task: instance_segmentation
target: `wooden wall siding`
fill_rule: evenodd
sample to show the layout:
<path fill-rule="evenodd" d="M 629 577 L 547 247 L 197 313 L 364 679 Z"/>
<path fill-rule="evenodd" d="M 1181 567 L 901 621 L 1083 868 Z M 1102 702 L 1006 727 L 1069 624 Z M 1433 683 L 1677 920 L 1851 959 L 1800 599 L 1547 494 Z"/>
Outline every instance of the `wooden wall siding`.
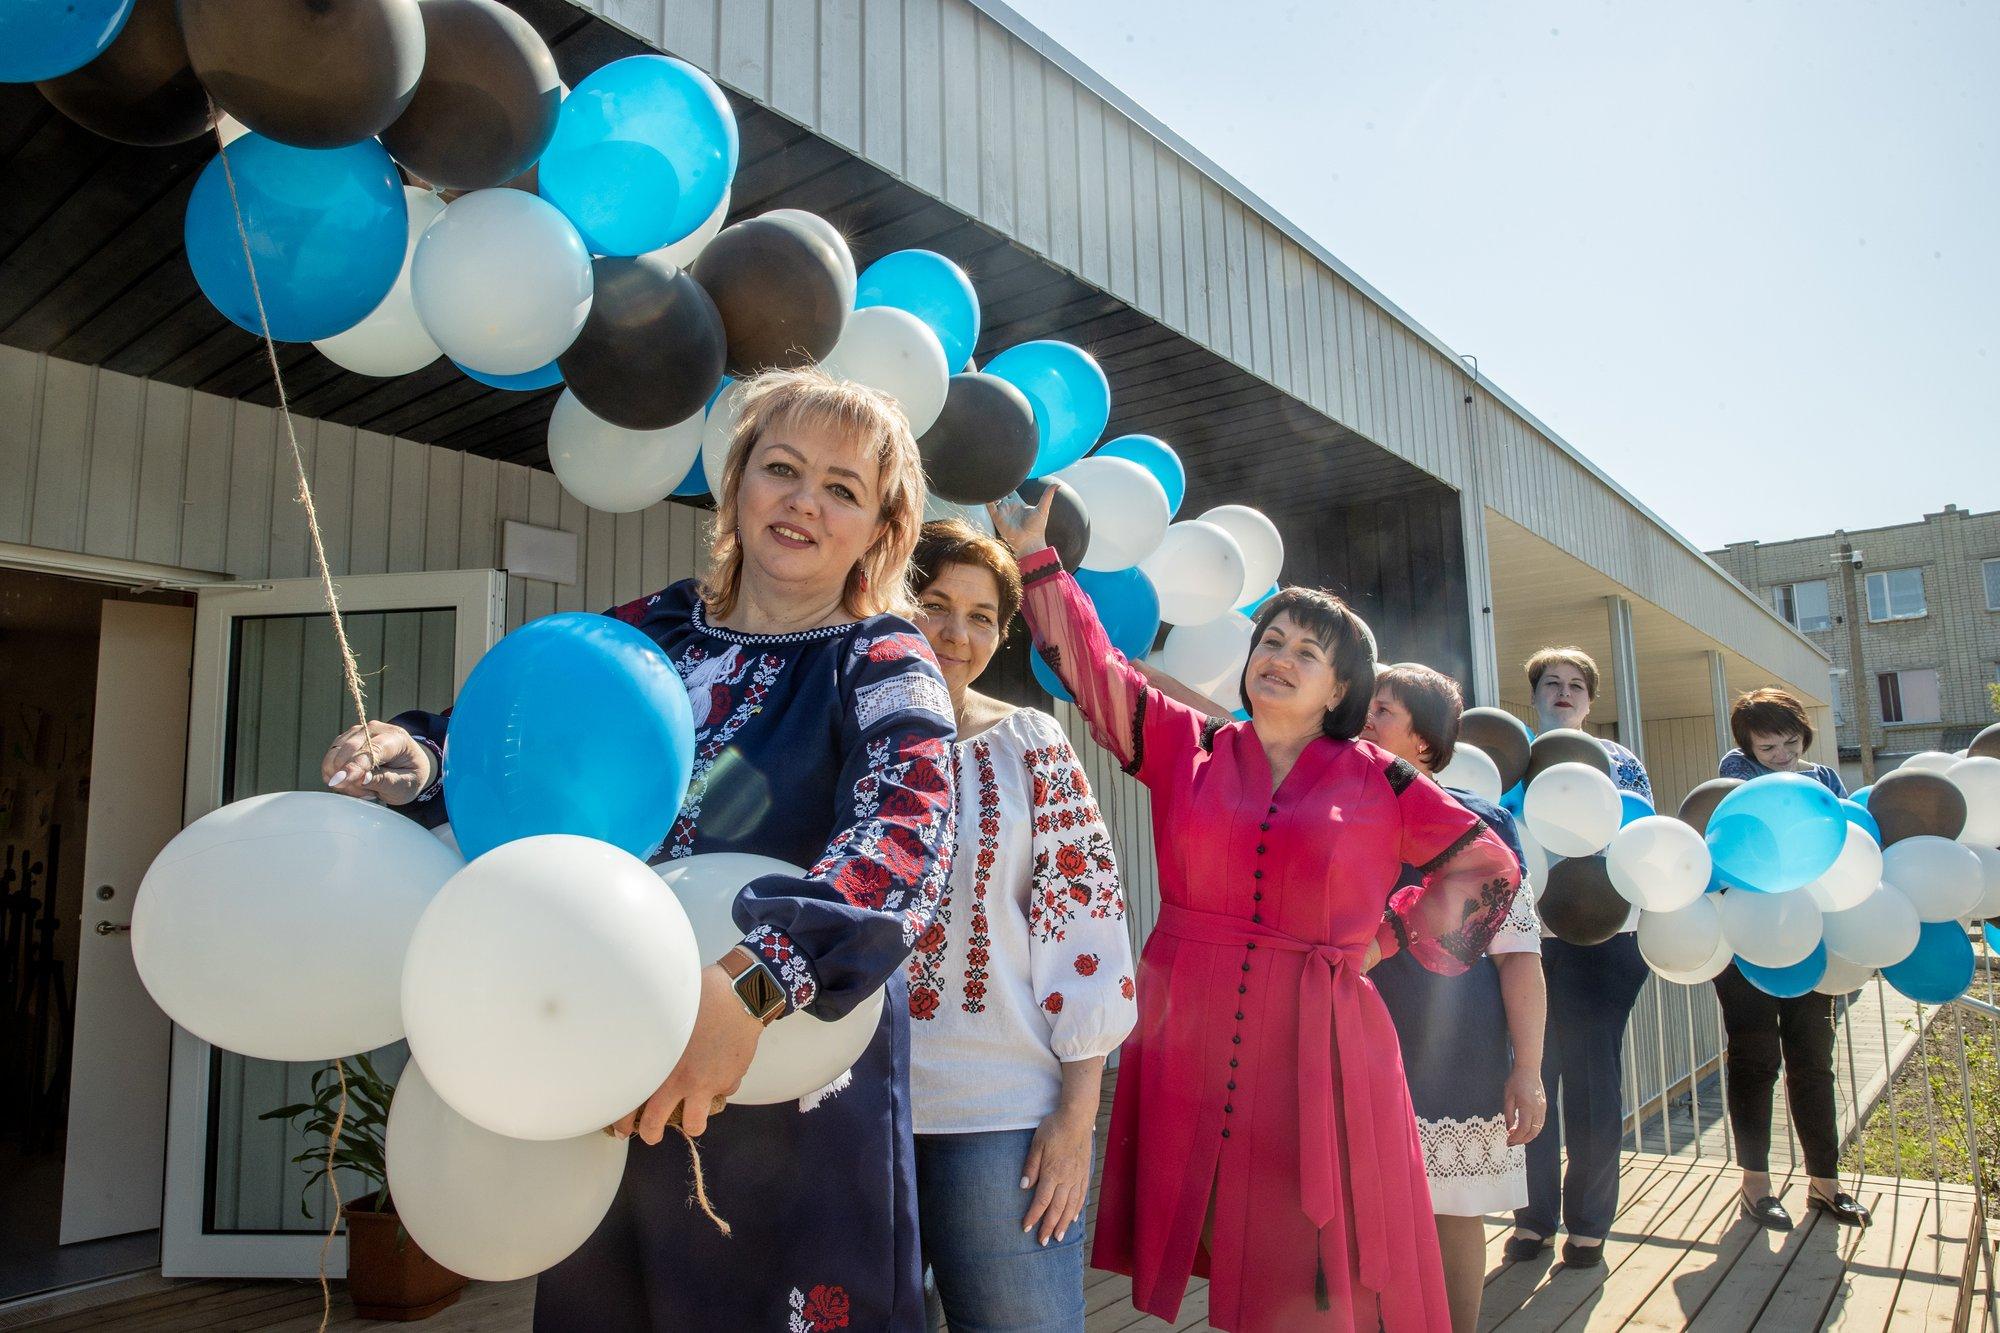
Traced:
<path fill-rule="evenodd" d="M 0 346 L 0 539 L 64 551 L 176 566 L 244 579 L 307 577 L 309 546 L 277 415 L 264 407 Z M 514 519 L 572 531 L 579 537 L 581 581 L 570 587 L 517 578 L 508 579 L 508 627 L 557 610 L 598 610 L 697 572 L 707 519 L 704 512 L 670 503 L 622 516 L 593 511 L 566 495 L 551 473 L 307 418 L 296 419 L 332 568 L 338 575 L 497 567 L 504 521 Z"/>
<path fill-rule="evenodd" d="M 1311 525 L 1295 525 L 1287 534 L 1287 578 L 1329 588 L 1352 604 L 1375 632 L 1383 662 L 1416 661 L 1435 667 L 1470 689 L 1473 682 L 1473 649 L 1468 616 L 1466 570 L 1457 495 L 1440 486 L 1395 500 L 1326 508 Z"/>
<path fill-rule="evenodd" d="M 1617 578 L 1630 589 L 1789 679 L 1801 679 L 1817 650 L 1504 397 L 1472 381 L 1459 361 L 1321 252 L 1311 250 L 1238 187 L 1073 74 L 1077 64 L 994 0 L 908 0 L 861 5 L 840 0 L 577 0 L 650 44 L 682 55 L 743 92 L 1017 241 L 1455 488 L 1469 485 L 1476 462 L 1490 506 Z M 727 36 L 738 25 L 767 44 L 770 59 L 738 59 Z M 1469 393 L 1476 399 L 1471 423 L 1461 400 Z M 818 71 L 816 93 L 799 85 Z M 863 132 L 871 108 L 877 133 Z M 900 111 L 901 133 L 886 128 Z"/>

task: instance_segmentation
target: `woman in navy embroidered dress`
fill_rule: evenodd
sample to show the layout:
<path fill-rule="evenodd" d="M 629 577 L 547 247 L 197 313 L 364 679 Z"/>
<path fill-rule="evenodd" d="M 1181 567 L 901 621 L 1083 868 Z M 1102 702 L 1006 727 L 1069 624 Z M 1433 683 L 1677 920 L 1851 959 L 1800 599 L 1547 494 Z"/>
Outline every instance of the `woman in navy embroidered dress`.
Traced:
<path fill-rule="evenodd" d="M 658 861 L 705 852 L 748 851 L 811 867 L 805 877 L 765 876 L 747 886 L 735 905 L 746 957 L 775 976 L 793 1008 L 831 1021 L 886 985 L 883 1023 L 842 1089 L 806 1102 L 709 1110 L 739 1083 L 761 1031 L 719 966 L 704 968 L 701 1006 L 688 1051 L 656 1095 L 611 1130 L 640 1136 L 606 1221 L 581 1249 L 539 1279 L 537 1330 L 919 1330 L 924 1326 L 908 1078 L 909 1032 L 904 962 L 931 917 L 949 868 L 953 799 L 948 750 L 954 732 L 949 695 L 923 637 L 907 619 L 906 565 L 921 523 L 921 466 L 904 417 L 883 396 L 806 371 L 769 373 L 752 385 L 721 482 L 709 580 L 684 582 L 612 612 L 660 642 L 689 688 L 698 739 L 692 784 Z M 376 730 L 373 772 L 353 732 L 329 751 L 326 770 L 335 789 L 385 800 L 432 826 L 446 819 L 437 783 L 447 719 L 407 713 Z M 674 1108 L 701 1144 L 708 1195 L 735 1233 L 725 1238 L 690 1203 L 690 1162 L 676 1135 L 659 1147 Z"/>

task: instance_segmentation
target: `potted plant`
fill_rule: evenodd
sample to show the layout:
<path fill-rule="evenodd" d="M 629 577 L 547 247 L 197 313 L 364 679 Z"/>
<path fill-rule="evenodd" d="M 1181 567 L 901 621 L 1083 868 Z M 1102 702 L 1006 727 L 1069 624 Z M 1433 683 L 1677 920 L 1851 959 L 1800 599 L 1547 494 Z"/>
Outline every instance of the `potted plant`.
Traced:
<path fill-rule="evenodd" d="M 468 1279 L 441 1266 L 416 1244 L 397 1219 L 386 1176 L 385 1134 L 393 1085 L 380 1076 L 367 1054 L 348 1060 L 348 1103 L 332 1165 L 361 1177 L 372 1189 L 341 1207 L 348 1234 L 348 1293 L 358 1315 L 364 1318 L 403 1321 L 422 1320 L 455 1303 Z M 313 1168 L 301 1193 L 301 1212 L 311 1218 L 309 1203 L 314 1187 L 329 1172 L 325 1143 L 331 1137 L 342 1094 L 334 1063 L 314 1072 L 309 1101 L 265 1111 L 259 1120 L 301 1121 L 297 1128 L 319 1143 L 291 1159 Z"/>

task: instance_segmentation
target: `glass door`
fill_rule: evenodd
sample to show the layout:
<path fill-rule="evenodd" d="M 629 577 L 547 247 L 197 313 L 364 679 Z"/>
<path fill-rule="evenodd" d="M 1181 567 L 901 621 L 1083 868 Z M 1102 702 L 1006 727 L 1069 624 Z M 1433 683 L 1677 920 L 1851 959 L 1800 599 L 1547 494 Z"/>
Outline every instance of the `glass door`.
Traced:
<path fill-rule="evenodd" d="M 170 1092 L 162 1272 L 169 1276 L 310 1276 L 316 1272 L 332 1204 L 326 1185 L 305 1188 L 313 1167 L 291 1160 L 319 1144 L 307 1142 L 288 1121 L 259 1119 L 266 1111 L 309 1099 L 308 1085 L 317 1066 L 256 1060 L 213 1048 L 175 1027 Z M 323 790 L 318 765 L 329 742 L 354 721 L 318 580 L 287 580 L 258 585 L 204 589 L 197 604 L 189 731 L 186 818 L 189 823 L 225 803 L 279 790 Z M 364 680 L 370 716 L 383 720 L 411 707 L 442 711 L 504 624 L 505 575 L 484 570 L 357 577 L 338 580 L 345 628 Z M 406 1056 L 401 1043 L 371 1054 L 379 1072 L 393 1079 Z M 329 1274 L 345 1274 L 344 1236 L 328 1254 Z M 358 1179 L 342 1177 L 341 1197 L 351 1200 L 360 1192 Z M 313 948 L 313 940 L 297 940 L 281 947 Z"/>

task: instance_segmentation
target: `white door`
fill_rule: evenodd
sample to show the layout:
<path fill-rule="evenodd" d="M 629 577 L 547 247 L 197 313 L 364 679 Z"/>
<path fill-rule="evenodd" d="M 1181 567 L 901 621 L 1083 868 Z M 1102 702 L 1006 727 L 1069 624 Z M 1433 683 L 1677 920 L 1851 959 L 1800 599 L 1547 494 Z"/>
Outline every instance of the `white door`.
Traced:
<path fill-rule="evenodd" d="M 148 864 L 181 827 L 194 611 L 185 607 L 106 600 L 102 605 L 80 931 L 76 1017 L 59 1240 L 63 1245 L 159 1227 L 171 1026 L 138 980 L 128 939 L 133 897 Z"/>
<path fill-rule="evenodd" d="M 315 1065 L 259 1061 L 212 1048 L 181 1029 L 174 1028 L 161 1271 L 168 1276 L 309 1276 L 316 1273 L 331 1206 L 326 1188 L 304 1189 L 311 1170 L 291 1159 L 322 1144 L 306 1141 L 288 1122 L 259 1120 L 265 1111 L 305 1100 Z M 228 802 L 278 790 L 320 789 L 319 761 L 331 738 L 354 722 L 318 581 L 289 579 L 246 590 L 206 589 L 197 599 L 184 818 L 191 821 Z M 446 709 L 474 664 L 504 628 L 505 577 L 496 570 L 344 577 L 339 583 L 345 629 L 366 683 L 369 714 L 383 720 L 410 708 Z M 393 1078 L 405 1056 L 398 1045 L 374 1054 L 381 1072 Z M 328 1253 L 328 1272 L 345 1274 L 343 1237 Z M 356 1181 L 342 1177 L 342 1198 L 356 1197 Z M 314 948 L 313 940 L 297 940 L 285 947 Z"/>

